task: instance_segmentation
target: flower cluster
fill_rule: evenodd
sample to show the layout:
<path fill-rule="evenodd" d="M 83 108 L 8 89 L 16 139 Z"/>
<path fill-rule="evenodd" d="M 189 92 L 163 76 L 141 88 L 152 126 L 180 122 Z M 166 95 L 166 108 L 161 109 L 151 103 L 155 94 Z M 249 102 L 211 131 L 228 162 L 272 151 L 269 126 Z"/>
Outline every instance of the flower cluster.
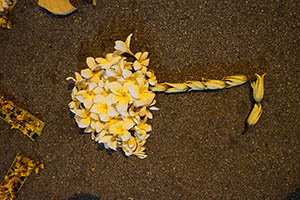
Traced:
<path fill-rule="evenodd" d="M 108 53 L 105 58 L 100 57 L 98 58 L 88 57 L 86 61 L 88 68 L 84 69 L 79 73 L 75 71 L 75 78 L 70 77 L 66 80 L 73 80 L 75 85 L 72 91 L 72 100 L 69 104 L 69 108 L 75 115 L 75 119 L 79 127 L 84 129 L 85 133 L 91 133 L 91 138 L 98 143 L 103 143 L 106 149 L 111 149 L 116 150 L 119 146 L 123 150 L 126 156 L 135 155 L 142 159 L 146 157 L 144 144 L 149 136 L 149 131 L 151 131 L 151 125 L 147 124 L 147 119 L 152 119 L 152 115 L 151 110 L 159 110 L 154 106 L 155 102 L 154 98 L 155 94 L 148 88 L 157 85 L 156 77 L 153 72 L 148 71 L 147 67 L 149 63 L 148 52 L 139 52 L 135 54 L 130 50 L 130 42 L 132 35 L 130 34 L 125 41 L 115 41 L 114 53 Z"/>

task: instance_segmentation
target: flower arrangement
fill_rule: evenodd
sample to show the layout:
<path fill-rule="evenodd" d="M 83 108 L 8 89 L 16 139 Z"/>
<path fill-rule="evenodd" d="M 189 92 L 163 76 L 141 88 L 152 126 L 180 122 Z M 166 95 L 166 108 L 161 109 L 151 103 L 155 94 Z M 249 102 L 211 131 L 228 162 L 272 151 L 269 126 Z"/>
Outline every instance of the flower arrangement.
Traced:
<path fill-rule="evenodd" d="M 75 84 L 71 93 L 72 100 L 69 104 L 69 108 L 75 115 L 76 122 L 80 128 L 83 128 L 85 133 L 91 133 L 91 137 L 94 141 L 104 144 L 105 149 L 114 149 L 121 148 L 124 152 L 126 156 L 135 155 L 142 159 L 146 157 L 144 146 L 151 130 L 151 126 L 146 122 L 153 117 L 151 111 L 155 110 L 159 110 L 155 105 L 155 92 L 174 93 L 193 91 L 212 90 L 219 90 L 239 86 L 249 82 L 248 76 L 240 75 L 227 76 L 220 80 L 214 80 L 202 78 L 201 81 L 187 81 L 183 83 L 158 83 L 153 72 L 149 71 L 146 67 L 149 65 L 148 52 L 143 52 L 133 53 L 130 49 L 130 44 L 132 33 L 127 38 L 125 42 L 119 40 L 115 42 L 114 52 L 107 54 L 105 58 L 100 57 L 98 58 L 88 57 L 86 61 L 88 68 L 84 69 L 79 73 L 75 71 L 75 77 L 68 77 L 67 80 L 72 80 Z M 254 89 L 254 98 L 262 99 L 263 93 L 263 77 L 258 76 L 260 82 L 251 84 Z M 254 125 L 258 120 L 262 113 L 255 108 L 255 113 L 248 116 L 248 125 Z"/>
<path fill-rule="evenodd" d="M 43 122 L 32 115 L 23 109 L 18 107 L 11 101 L 5 99 L 4 96 L 0 95 L 0 118 L 8 122 L 11 126 L 11 128 L 15 128 L 18 129 L 26 135 L 32 140 L 34 141 L 36 137 L 41 135 L 42 130 L 44 126 L 44 122 Z"/>
<path fill-rule="evenodd" d="M 75 72 L 75 78 L 70 77 L 66 80 L 73 80 L 75 85 L 72 91 L 72 100 L 69 104 L 69 108 L 75 115 L 75 120 L 80 128 L 84 128 L 84 132 L 90 133 L 93 140 L 99 143 L 103 143 L 106 149 L 114 149 L 121 148 L 125 152 L 126 156 L 135 155 L 142 159 L 146 157 L 144 144 L 149 136 L 149 132 L 152 126 L 147 123 L 147 119 L 152 119 L 152 110 L 159 110 L 155 105 L 155 93 L 148 89 L 157 83 L 156 78 L 153 72 L 147 70 L 147 66 L 149 65 L 148 52 L 139 52 L 135 54 L 130 50 L 131 33 L 126 40 L 126 42 L 120 41 L 116 41 L 115 52 L 107 54 L 105 58 L 98 58 L 88 57 L 86 61 L 89 68 L 81 70 L 81 73 Z"/>
<path fill-rule="evenodd" d="M 11 200 L 15 199 L 15 198 L 26 180 L 33 170 L 38 174 L 39 168 L 44 168 L 44 165 L 29 158 L 18 154 L 13 162 L 4 179 L 4 180 L 0 186 L 0 199 Z"/>

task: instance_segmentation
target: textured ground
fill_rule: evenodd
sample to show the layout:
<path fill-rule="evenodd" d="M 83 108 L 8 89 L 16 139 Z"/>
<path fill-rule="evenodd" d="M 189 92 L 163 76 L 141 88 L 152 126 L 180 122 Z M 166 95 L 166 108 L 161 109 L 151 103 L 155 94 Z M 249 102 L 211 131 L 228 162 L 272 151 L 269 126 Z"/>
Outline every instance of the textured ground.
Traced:
<path fill-rule="evenodd" d="M 43 11 L 33 0 L 19 1 L 14 10 L 12 30 L 0 30 L 0 92 L 25 109 L 35 114 L 46 123 L 42 136 L 34 143 L 17 130 L 11 130 L 9 125 L 4 121 L 0 120 L 0 177 L 3 177 L 17 153 L 21 151 L 34 155 L 44 160 L 46 168 L 39 174 L 30 176 L 20 193 L 18 199 L 28 200 L 53 199 L 85 199 L 84 194 L 94 195 L 90 199 L 161 199 L 268 199 L 272 200 L 295 199 L 300 187 L 300 138 L 299 63 L 300 5 L 299 1 L 225 1 L 221 4 L 216 1 L 110 0 L 97 0 L 96 8 L 84 1 L 73 3 L 79 9 L 70 16 L 59 18 Z M 147 143 L 148 158 L 143 160 L 133 157 L 126 158 L 119 151 L 109 155 L 104 151 L 99 151 L 88 135 L 79 134 L 79 130 L 70 116 L 67 105 L 70 100 L 70 92 L 65 78 L 85 67 L 85 57 L 90 56 L 102 56 L 111 51 L 115 40 L 124 39 L 133 32 L 132 47 L 133 51 L 146 50 L 150 52 L 151 68 L 156 74 L 159 81 L 178 82 L 189 80 L 198 80 L 202 77 L 217 79 L 227 75 L 244 74 L 254 79 L 254 73 L 267 73 L 265 84 L 265 97 L 263 101 L 263 114 L 258 124 L 245 135 L 241 135 L 245 119 L 251 108 L 249 85 L 223 91 L 207 93 L 200 92 L 171 95 L 158 94 L 156 98 L 161 109 L 154 114 L 152 134 Z"/>

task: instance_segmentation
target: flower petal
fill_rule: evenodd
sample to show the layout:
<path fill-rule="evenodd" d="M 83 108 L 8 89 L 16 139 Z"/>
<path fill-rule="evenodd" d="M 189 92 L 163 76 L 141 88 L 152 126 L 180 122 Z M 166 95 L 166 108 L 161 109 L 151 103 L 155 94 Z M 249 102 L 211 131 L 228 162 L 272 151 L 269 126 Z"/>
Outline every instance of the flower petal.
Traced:
<path fill-rule="evenodd" d="M 87 79 L 91 78 L 93 75 L 93 71 L 92 73 L 91 69 L 88 68 L 86 69 L 81 70 L 81 76 Z"/>
<path fill-rule="evenodd" d="M 108 86 L 109 88 L 112 92 L 113 93 L 116 95 L 121 95 L 123 90 L 123 89 L 122 85 L 118 82 L 115 81 L 110 83 L 109 84 Z"/>
<path fill-rule="evenodd" d="M 97 65 L 94 58 L 92 57 L 87 57 L 86 60 L 86 62 L 88 66 L 92 71 L 93 69 L 96 65 Z"/>
<path fill-rule="evenodd" d="M 81 128 L 85 128 L 89 126 L 90 124 L 90 118 L 81 118 L 79 121 L 78 126 Z"/>
<path fill-rule="evenodd" d="M 76 115 L 80 116 L 82 118 L 87 118 L 88 114 L 88 112 L 87 111 L 82 109 L 78 109 L 76 113 Z"/>
<path fill-rule="evenodd" d="M 127 52 L 125 51 L 127 50 L 125 42 L 121 41 L 119 41 L 119 40 L 115 42 L 115 44 L 114 48 L 117 50 L 119 50 L 123 52 Z"/>
<path fill-rule="evenodd" d="M 124 98 L 123 98 L 118 102 L 117 106 L 117 110 L 120 112 L 127 111 L 128 105 L 128 101 Z"/>
<path fill-rule="evenodd" d="M 91 96 L 87 96 L 84 100 L 84 103 L 83 101 L 85 108 L 90 109 L 93 104 L 93 98 Z"/>

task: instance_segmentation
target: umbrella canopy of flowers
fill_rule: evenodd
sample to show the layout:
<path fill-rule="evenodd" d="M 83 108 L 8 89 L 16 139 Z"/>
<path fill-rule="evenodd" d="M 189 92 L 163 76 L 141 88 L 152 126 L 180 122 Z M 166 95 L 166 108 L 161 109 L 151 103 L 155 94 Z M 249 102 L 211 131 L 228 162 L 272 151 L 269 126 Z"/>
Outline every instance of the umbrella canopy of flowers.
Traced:
<path fill-rule="evenodd" d="M 85 133 L 91 133 L 91 138 L 98 143 L 103 143 L 106 149 L 111 149 L 116 150 L 119 146 L 123 150 L 126 156 L 135 155 L 142 159 L 146 157 L 144 145 L 151 129 L 151 125 L 147 124 L 147 120 L 152 118 L 151 110 L 159 110 L 154 106 L 155 102 L 155 95 L 148 87 L 154 87 L 157 83 L 154 73 L 146 70 L 149 63 L 148 52 L 139 52 L 135 54 L 130 50 L 130 42 L 132 35 L 131 33 L 125 41 L 115 41 L 114 53 L 108 53 L 105 58 L 100 57 L 98 58 L 88 57 L 86 61 L 88 68 L 84 69 L 79 73 L 75 71 L 75 78 L 70 77 L 66 80 L 73 80 L 75 85 L 72 91 L 72 100 L 69 104 L 69 108 L 75 115 L 75 119 L 79 127 L 84 129 Z"/>

